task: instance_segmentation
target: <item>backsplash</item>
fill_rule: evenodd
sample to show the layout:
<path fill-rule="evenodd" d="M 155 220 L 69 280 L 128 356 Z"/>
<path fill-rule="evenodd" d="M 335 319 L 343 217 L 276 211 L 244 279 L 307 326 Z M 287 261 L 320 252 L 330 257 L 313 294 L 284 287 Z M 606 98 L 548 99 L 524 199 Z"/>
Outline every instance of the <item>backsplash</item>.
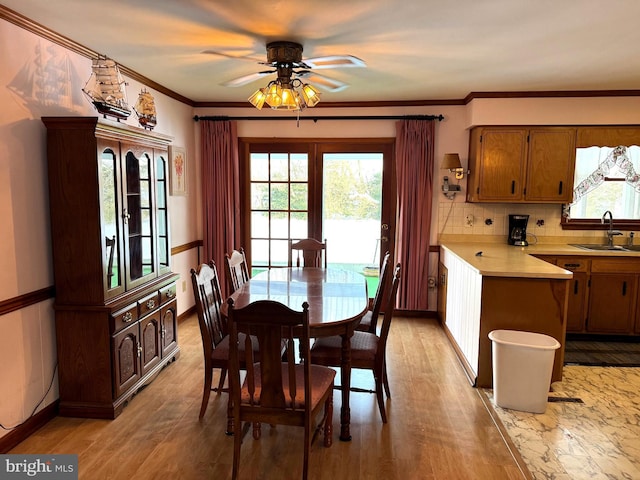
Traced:
<path fill-rule="evenodd" d="M 438 212 L 438 231 L 440 240 L 444 237 L 453 238 L 465 235 L 496 237 L 506 239 L 508 231 L 508 214 L 520 214 L 529 215 L 527 230 L 527 239 L 532 245 L 537 241 L 542 243 L 563 241 L 555 237 L 566 237 L 567 243 L 576 237 L 583 238 L 607 238 L 602 230 L 584 231 L 569 230 L 565 231 L 560 227 L 561 213 L 561 205 L 533 204 L 477 204 L 458 202 L 440 202 Z"/>

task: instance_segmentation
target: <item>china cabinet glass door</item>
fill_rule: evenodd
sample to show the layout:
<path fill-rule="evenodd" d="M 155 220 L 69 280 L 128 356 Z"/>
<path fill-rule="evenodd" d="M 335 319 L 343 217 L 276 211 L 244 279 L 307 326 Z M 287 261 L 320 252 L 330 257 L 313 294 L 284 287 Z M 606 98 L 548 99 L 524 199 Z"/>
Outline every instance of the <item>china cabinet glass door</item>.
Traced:
<path fill-rule="evenodd" d="M 168 187 L 168 157 L 166 152 L 161 152 L 156 155 L 156 186 L 155 190 L 157 223 L 157 249 L 160 274 L 170 269 L 170 251 L 169 228 L 168 218 L 169 218 L 167 197 Z"/>
<path fill-rule="evenodd" d="M 133 150 L 127 150 L 124 158 L 126 177 L 126 206 L 123 216 L 125 224 L 126 251 L 128 268 L 127 283 L 127 288 L 141 284 L 147 281 L 156 274 L 153 211 L 152 159 L 147 152 L 137 152 Z"/>
<path fill-rule="evenodd" d="M 100 185 L 102 208 L 102 223 L 104 242 L 103 248 L 104 282 L 107 295 L 111 296 L 122 292 L 124 288 L 123 269 L 122 270 L 120 223 L 119 219 L 120 205 L 119 170 L 118 166 L 119 158 L 119 151 L 118 144 L 104 146 L 100 158 Z"/>

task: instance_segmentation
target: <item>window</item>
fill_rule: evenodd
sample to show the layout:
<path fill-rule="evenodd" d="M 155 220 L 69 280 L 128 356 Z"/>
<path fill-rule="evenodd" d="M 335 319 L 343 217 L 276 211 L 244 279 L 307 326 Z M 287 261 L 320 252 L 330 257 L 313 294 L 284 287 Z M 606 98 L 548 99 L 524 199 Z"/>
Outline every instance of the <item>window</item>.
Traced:
<path fill-rule="evenodd" d="M 243 194 L 241 201 L 243 243 L 252 276 L 267 268 L 287 266 L 288 262 L 288 239 L 296 240 L 309 237 L 328 241 L 327 257 L 329 266 L 361 272 L 368 279 L 370 297 L 376 293 L 380 260 L 386 250 L 393 251 L 395 208 L 395 193 L 393 159 L 393 139 L 372 139 L 312 141 L 279 139 L 240 139 L 242 163 L 240 170 Z"/>
<path fill-rule="evenodd" d="M 608 210 L 612 212 L 615 223 L 615 228 L 632 230 L 640 227 L 640 147 L 636 145 L 628 147 L 590 147 L 576 149 L 576 162 L 574 182 L 574 202 L 563 207 L 563 228 L 588 229 L 608 228 L 600 222 L 604 212 Z"/>
<path fill-rule="evenodd" d="M 274 266 L 286 266 L 288 259 L 288 238 L 307 238 L 308 231 L 308 155 L 304 153 L 250 153 L 250 203 L 252 264 L 257 271 Z"/>

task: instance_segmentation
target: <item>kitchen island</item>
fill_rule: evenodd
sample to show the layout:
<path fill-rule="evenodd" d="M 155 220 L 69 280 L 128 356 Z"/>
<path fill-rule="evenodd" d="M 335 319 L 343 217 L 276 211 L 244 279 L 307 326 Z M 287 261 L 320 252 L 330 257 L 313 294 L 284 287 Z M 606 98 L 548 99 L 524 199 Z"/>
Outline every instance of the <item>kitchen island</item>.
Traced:
<path fill-rule="evenodd" d="M 446 302 L 443 326 L 455 349 L 472 384 L 486 389 L 492 387 L 491 344 L 488 335 L 490 331 L 498 329 L 511 329 L 547 334 L 557 339 L 562 344 L 555 354 L 552 381 L 561 381 L 563 364 L 569 282 L 573 276 L 572 272 L 529 255 L 536 249 L 489 243 L 448 243 L 441 245 L 441 281 L 446 287 Z"/>

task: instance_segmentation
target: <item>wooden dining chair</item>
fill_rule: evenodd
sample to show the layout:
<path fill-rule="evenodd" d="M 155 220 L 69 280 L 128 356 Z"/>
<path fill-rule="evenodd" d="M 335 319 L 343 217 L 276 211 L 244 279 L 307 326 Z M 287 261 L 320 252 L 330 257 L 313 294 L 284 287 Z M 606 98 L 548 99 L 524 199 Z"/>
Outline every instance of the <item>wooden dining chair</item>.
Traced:
<path fill-rule="evenodd" d="M 322 267 L 327 268 L 327 242 L 326 238 L 323 243 L 313 238 L 309 238 L 296 241 L 289 239 L 289 254 L 288 267 Z M 294 255 L 295 257 L 295 266 L 294 263 Z"/>
<path fill-rule="evenodd" d="M 386 346 L 395 306 L 397 291 L 400 280 L 401 265 L 398 263 L 394 269 L 390 291 L 386 299 L 383 321 L 379 337 L 374 333 L 359 331 L 355 331 L 351 339 L 351 367 L 357 369 L 367 369 L 373 372 L 375 383 L 375 391 L 355 387 L 351 387 L 351 391 L 372 393 L 376 393 L 379 410 L 384 424 L 387 420 L 383 394 L 383 386 L 388 398 L 391 398 L 386 368 Z M 311 350 L 311 363 L 333 367 L 340 367 L 342 359 L 342 338 L 338 336 L 317 338 Z"/>
<path fill-rule="evenodd" d="M 384 257 L 380 270 L 379 281 L 373 302 L 372 309 L 368 311 L 363 317 L 355 330 L 370 332 L 375 334 L 376 332 L 378 319 L 380 314 L 383 300 L 383 297 L 388 279 L 391 265 L 389 261 L 390 257 L 390 253 L 387 251 Z"/>
<path fill-rule="evenodd" d="M 229 287 L 229 293 L 232 294 L 234 292 L 250 278 L 244 249 L 241 246 L 239 250 L 233 250 L 231 254 L 225 254 L 225 272 L 227 283 Z"/>
<path fill-rule="evenodd" d="M 229 338 L 225 320 L 221 311 L 223 301 L 215 262 L 211 261 L 209 263 L 200 265 L 197 271 L 191 268 L 191 275 L 197 313 L 203 345 L 204 357 L 204 388 L 199 417 L 203 417 L 206 411 L 211 391 L 219 393 L 228 390 L 223 388 L 229 364 Z M 231 405 L 229 402 L 227 434 L 233 433 L 233 427 Z M 220 377 L 217 387 L 212 388 L 212 380 L 214 369 L 220 369 Z M 251 339 L 250 347 L 255 356 L 259 358 L 257 339 Z M 244 341 L 241 348 L 245 348 Z"/>
<path fill-rule="evenodd" d="M 308 361 L 310 352 L 309 307 L 307 302 L 302 303 L 302 311 L 295 311 L 283 304 L 269 300 L 260 300 L 238 309 L 234 309 L 234 302 L 231 297 L 228 301 L 228 314 L 231 343 L 230 382 L 232 396 L 234 424 L 238 427 L 235 434 L 232 479 L 237 478 L 239 472 L 241 443 L 250 426 L 253 425 L 253 438 L 258 439 L 261 435 L 261 423 L 287 425 L 304 427 L 304 443 L 303 478 L 307 479 L 311 444 L 320 430 L 324 431 L 324 446 L 329 447 L 332 443 L 333 394 L 335 371 L 330 368 L 312 364 Z M 261 354 L 260 362 L 256 362 L 248 342 L 241 351 L 242 343 L 251 341 L 240 337 L 241 332 L 257 338 Z M 324 416 L 312 433 L 312 422 L 324 408 Z M 241 385 L 240 367 L 246 364 L 246 375 Z M 300 356 L 296 362 L 295 352 L 298 347 L 293 341 L 298 338 Z M 285 354 L 280 350 L 283 342 L 286 346 Z"/>

